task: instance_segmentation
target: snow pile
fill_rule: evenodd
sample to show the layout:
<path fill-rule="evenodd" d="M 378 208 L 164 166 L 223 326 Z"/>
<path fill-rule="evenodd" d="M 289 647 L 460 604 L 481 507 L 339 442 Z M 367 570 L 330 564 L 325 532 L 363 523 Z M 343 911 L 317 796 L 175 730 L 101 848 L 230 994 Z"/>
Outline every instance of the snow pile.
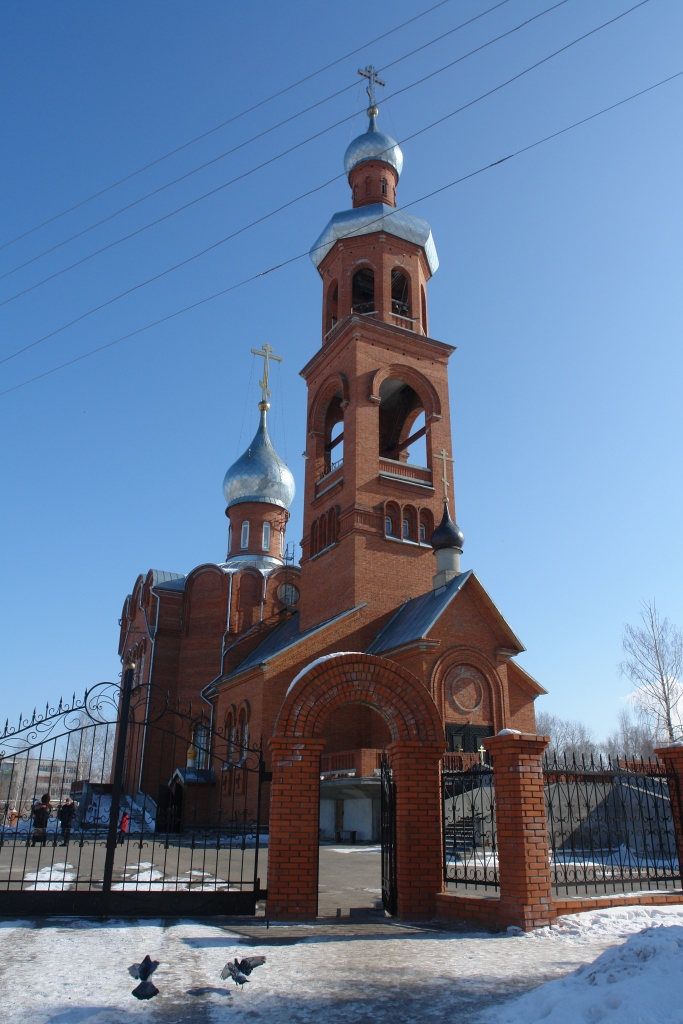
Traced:
<path fill-rule="evenodd" d="M 486 1024 L 533 1024 L 538 1021 L 554 1024 L 576 1024 L 581 1021 L 620 1024 L 679 1024 L 683 1018 L 683 925 L 673 920 L 681 921 L 680 911 L 670 923 L 657 925 L 631 935 L 625 943 L 606 950 L 591 964 L 581 966 L 563 979 L 549 982 L 485 1017 Z M 566 929 L 565 938 L 585 938 L 585 929 L 580 922 L 572 937 L 571 929 Z M 616 923 L 602 920 L 601 924 L 609 931 Z"/>
<path fill-rule="evenodd" d="M 71 864 L 55 864 L 46 866 L 34 873 L 27 873 L 25 877 L 27 881 L 34 881 L 33 885 L 23 886 L 27 890 L 59 890 L 70 889 L 69 883 L 75 881 L 77 876 Z"/>
<path fill-rule="evenodd" d="M 518 933 L 527 941 L 533 942 L 544 941 L 548 939 L 578 944 L 593 944 L 597 941 L 623 939 L 656 925 L 683 925 L 683 904 L 672 906 L 626 906 L 622 908 L 608 908 L 559 917 L 556 924 L 525 934 L 516 929 L 508 929 L 509 933 Z"/>

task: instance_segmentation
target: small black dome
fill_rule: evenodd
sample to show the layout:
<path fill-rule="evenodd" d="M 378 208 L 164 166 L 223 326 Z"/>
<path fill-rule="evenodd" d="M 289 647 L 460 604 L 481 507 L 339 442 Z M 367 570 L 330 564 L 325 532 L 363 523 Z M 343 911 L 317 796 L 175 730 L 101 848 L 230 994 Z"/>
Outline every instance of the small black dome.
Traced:
<path fill-rule="evenodd" d="M 444 503 L 444 514 L 441 522 L 432 535 L 430 541 L 432 547 L 435 551 L 440 549 L 451 548 L 462 550 L 464 543 L 464 536 L 461 530 L 452 520 L 450 516 L 448 505 Z"/>

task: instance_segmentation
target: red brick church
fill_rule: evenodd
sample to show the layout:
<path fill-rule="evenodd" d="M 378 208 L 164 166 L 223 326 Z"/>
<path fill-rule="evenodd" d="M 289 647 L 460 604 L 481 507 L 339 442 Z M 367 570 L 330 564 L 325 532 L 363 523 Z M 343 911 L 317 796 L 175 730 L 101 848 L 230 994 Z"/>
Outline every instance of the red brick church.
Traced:
<path fill-rule="evenodd" d="M 308 388 L 302 553 L 299 567 L 285 562 L 285 535 L 295 488 L 293 475 L 274 449 L 268 433 L 268 366 L 274 350 L 263 345 L 264 370 L 258 427 L 250 446 L 224 476 L 229 549 L 225 561 L 200 565 L 187 574 L 155 570 L 139 576 L 123 607 L 119 650 L 123 659 L 136 661 L 136 684 L 153 682 L 182 704 L 205 708 L 207 720 L 224 728 L 237 758 L 241 747 L 263 740 L 266 757 L 282 704 L 296 677 L 320 658 L 346 651 L 382 656 L 418 678 L 439 710 L 449 749 L 475 753 L 485 738 L 506 727 L 535 733 L 534 699 L 545 690 L 514 661 L 524 648 L 472 570 L 460 568 L 464 536 L 455 523 L 447 369 L 454 347 L 429 336 L 427 289 L 439 263 L 428 223 L 396 208 L 396 191 L 404 162 L 400 146 L 376 127 L 377 109 L 371 97 L 368 130 L 349 145 L 344 158 L 353 206 L 333 216 L 312 248 L 310 256 L 322 280 L 322 342 L 301 372 Z M 378 838 L 378 755 L 391 741 L 386 719 L 367 702 L 341 705 L 327 717 L 323 739 L 320 830 L 324 836 L 352 829 L 360 839 Z M 194 737 L 196 767 L 202 768 L 201 737 Z M 419 446 L 422 465 L 410 459 Z"/>

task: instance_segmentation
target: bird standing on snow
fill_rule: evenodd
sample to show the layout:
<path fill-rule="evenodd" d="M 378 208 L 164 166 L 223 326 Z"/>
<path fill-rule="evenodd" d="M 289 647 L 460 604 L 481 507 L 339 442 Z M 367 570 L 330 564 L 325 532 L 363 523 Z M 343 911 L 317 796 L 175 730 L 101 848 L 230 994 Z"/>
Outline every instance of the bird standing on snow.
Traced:
<path fill-rule="evenodd" d="M 266 956 L 255 956 L 239 960 L 236 958 L 232 961 L 227 962 L 221 973 L 221 979 L 226 980 L 229 976 L 234 980 L 235 984 L 243 987 L 244 983 L 249 982 L 249 976 L 255 968 L 266 962 Z"/>
<path fill-rule="evenodd" d="M 142 962 L 131 965 L 128 969 L 130 975 L 134 978 L 140 980 L 140 984 L 132 991 L 132 995 L 138 999 L 150 999 L 157 995 L 159 991 L 149 979 L 159 965 L 159 962 L 151 959 L 147 954 Z"/>

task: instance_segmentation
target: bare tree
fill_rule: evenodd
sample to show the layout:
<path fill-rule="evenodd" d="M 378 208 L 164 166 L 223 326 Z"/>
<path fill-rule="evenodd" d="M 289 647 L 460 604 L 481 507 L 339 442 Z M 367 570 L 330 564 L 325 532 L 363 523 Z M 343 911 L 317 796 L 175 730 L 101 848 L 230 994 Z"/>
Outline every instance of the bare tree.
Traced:
<path fill-rule="evenodd" d="M 654 600 L 642 603 L 641 616 L 642 626 L 626 625 L 621 644 L 627 657 L 620 663 L 620 670 L 631 682 L 634 688 L 633 698 L 636 705 L 651 721 L 658 736 L 672 743 L 681 732 L 679 705 L 683 692 L 680 681 L 683 668 L 683 633 L 670 623 L 667 618 L 661 619 Z"/>
<path fill-rule="evenodd" d="M 590 755 L 596 745 L 595 736 L 591 729 L 579 720 L 562 719 L 547 712 L 539 711 L 536 716 L 536 726 L 538 734 L 551 736 L 548 751 L 551 757 L 565 755 L 569 757 L 585 754 Z"/>
<path fill-rule="evenodd" d="M 650 719 L 641 712 L 635 717 L 629 710 L 624 708 L 619 713 L 617 727 L 614 732 L 610 733 L 603 744 L 605 753 L 613 759 L 622 756 L 648 759 L 654 756 L 654 749 L 656 745 L 656 732 Z"/>

